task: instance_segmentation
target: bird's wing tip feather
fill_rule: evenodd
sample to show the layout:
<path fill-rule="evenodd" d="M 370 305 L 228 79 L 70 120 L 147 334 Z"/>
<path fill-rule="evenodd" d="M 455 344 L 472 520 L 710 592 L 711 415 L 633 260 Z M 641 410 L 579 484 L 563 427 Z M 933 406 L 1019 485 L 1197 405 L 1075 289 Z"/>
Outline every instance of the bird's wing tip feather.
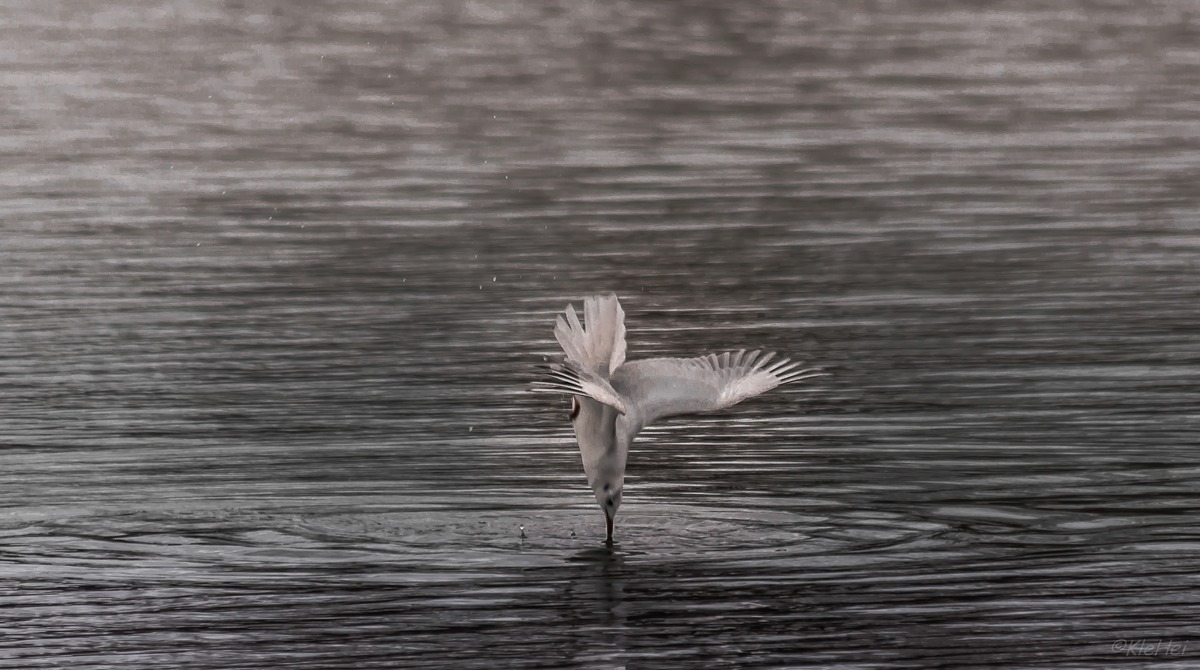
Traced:
<path fill-rule="evenodd" d="M 584 368 L 575 361 L 568 359 L 562 362 L 535 366 L 544 371 L 542 376 L 531 383 L 531 392 L 568 394 L 589 397 L 599 402 L 612 407 L 622 414 L 626 414 L 628 410 L 624 401 L 605 379 L 596 375 Z"/>

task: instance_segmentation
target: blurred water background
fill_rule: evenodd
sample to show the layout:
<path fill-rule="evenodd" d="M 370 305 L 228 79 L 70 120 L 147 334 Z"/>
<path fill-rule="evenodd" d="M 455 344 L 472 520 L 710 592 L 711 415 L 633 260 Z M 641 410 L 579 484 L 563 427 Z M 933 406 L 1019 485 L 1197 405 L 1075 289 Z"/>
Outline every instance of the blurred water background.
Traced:
<path fill-rule="evenodd" d="M 162 668 L 958 667 L 1001 664 L 1085 669 L 1126 662 L 1186 666 L 1200 655 L 1198 376 L 1200 369 L 1200 7 L 1193 2 L 757 2 L 371 2 L 193 1 L 9 3 L 0 26 L 0 190 L 0 666 Z M 648 428 L 633 452 L 615 548 L 603 548 L 603 521 L 583 478 L 563 399 L 524 393 L 534 365 L 553 353 L 552 318 L 570 299 L 617 290 L 627 309 L 631 358 L 765 346 L 835 371 L 807 389 L 780 390 L 720 413 Z M 1186 645 L 1180 654 L 1135 655 L 1138 639 Z"/>

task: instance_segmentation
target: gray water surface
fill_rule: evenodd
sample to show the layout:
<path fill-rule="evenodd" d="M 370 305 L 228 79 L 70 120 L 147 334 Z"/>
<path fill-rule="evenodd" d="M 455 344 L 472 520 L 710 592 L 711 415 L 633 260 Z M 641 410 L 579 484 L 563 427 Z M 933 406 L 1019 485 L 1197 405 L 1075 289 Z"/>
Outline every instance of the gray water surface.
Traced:
<path fill-rule="evenodd" d="M 887 667 L 1194 665 L 1200 657 L 1198 392 L 1200 275 L 1200 11 L 1192 2 L 1004 2 L 969 8 L 935 2 L 860 3 L 224 2 L 23 4 L 8 9 L 0 30 L 5 131 L 0 146 L 0 667 L 240 668 Z M 765 347 L 826 367 L 835 374 L 715 413 L 649 427 L 636 443 L 613 547 L 582 473 L 564 399 L 525 393 L 536 364 L 555 353 L 552 319 L 569 301 L 610 289 L 623 297 L 631 358 Z"/>

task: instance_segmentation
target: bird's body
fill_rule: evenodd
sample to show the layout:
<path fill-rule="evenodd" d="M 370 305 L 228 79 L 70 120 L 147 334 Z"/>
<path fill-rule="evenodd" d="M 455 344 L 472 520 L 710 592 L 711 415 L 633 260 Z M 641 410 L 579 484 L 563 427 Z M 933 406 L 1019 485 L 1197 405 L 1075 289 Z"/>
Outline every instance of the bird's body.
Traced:
<path fill-rule="evenodd" d="M 690 358 L 655 358 L 626 362 L 624 312 L 614 294 L 584 299 L 585 330 L 571 304 L 557 320 L 555 335 L 565 353 L 564 363 L 548 367 L 548 378 L 535 383 L 535 391 L 572 394 L 572 423 L 579 443 L 585 474 L 605 515 L 608 541 L 612 540 L 613 522 L 622 497 L 624 474 L 630 447 L 639 431 L 651 422 L 671 416 L 718 410 L 791 381 L 799 381 L 824 374 L 816 369 L 803 369 L 785 359 L 773 362 L 774 354 L 742 351 Z"/>

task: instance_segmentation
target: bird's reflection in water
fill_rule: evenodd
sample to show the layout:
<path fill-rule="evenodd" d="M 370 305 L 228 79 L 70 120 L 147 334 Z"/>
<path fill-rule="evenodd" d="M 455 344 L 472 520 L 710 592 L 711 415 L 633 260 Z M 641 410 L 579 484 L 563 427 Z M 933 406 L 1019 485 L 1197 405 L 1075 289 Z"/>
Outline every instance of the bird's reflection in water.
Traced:
<path fill-rule="evenodd" d="M 582 663 L 611 662 L 620 663 L 629 653 L 627 622 L 629 605 L 626 594 L 628 573 L 625 563 L 628 553 L 621 551 L 617 543 L 609 543 L 582 550 L 567 558 L 569 577 L 564 582 L 562 603 L 571 626 L 579 634 L 572 636 L 574 644 L 568 652 L 574 659 Z"/>

